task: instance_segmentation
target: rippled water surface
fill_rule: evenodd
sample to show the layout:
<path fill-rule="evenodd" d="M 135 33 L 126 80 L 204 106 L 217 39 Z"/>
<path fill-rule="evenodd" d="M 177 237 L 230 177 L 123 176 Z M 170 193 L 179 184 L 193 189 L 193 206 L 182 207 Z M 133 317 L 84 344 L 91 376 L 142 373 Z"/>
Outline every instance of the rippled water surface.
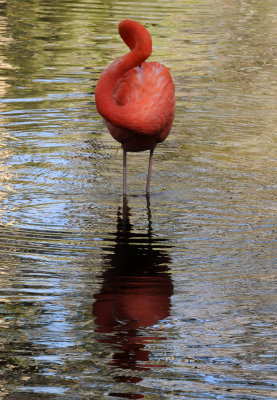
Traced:
<path fill-rule="evenodd" d="M 277 4 L 275 0 L 197 0 L 144 2 L 83 0 L 37 1 L 1 0 L 0 5 L 0 94 L 0 202 L 0 399 L 64 399 L 273 399 L 277 399 L 276 328 L 277 236 L 276 232 L 277 144 L 277 73 L 276 62 Z M 103 68 L 127 50 L 117 34 L 117 23 L 124 18 L 137 19 L 151 31 L 154 46 L 151 60 L 158 60 L 170 68 L 176 87 L 177 108 L 175 121 L 170 136 L 155 152 L 150 200 L 144 196 L 148 154 L 131 154 L 128 158 L 128 204 L 122 205 L 122 153 L 103 125 L 94 103 L 94 87 Z"/>

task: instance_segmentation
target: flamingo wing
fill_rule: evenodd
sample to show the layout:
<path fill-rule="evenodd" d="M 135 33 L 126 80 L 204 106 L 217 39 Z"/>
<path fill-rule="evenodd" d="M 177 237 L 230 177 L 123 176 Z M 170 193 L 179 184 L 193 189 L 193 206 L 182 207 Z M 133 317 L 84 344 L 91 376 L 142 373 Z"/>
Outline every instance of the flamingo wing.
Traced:
<path fill-rule="evenodd" d="M 168 69 L 161 64 L 154 62 L 145 62 L 140 66 L 133 68 L 125 73 L 118 81 L 115 87 L 114 94 L 114 99 L 115 103 L 121 106 L 127 105 L 133 109 L 131 114 L 133 118 L 133 123 L 137 119 L 144 118 L 146 127 L 148 125 L 149 129 L 136 133 L 143 135 L 161 135 L 165 129 L 169 131 L 174 117 L 175 109 L 174 85 Z"/>

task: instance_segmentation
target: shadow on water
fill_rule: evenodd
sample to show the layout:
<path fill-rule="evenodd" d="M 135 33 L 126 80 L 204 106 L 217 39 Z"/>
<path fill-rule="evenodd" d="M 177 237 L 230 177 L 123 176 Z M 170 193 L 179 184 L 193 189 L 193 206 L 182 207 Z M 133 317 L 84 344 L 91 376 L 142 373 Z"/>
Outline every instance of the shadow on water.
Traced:
<path fill-rule="evenodd" d="M 104 271 L 102 275 L 103 282 L 99 293 L 94 296 L 93 313 L 97 327 L 97 332 L 105 335 L 98 338 L 100 342 L 108 344 L 114 354 L 108 364 L 124 370 L 142 371 L 154 367 L 149 362 L 149 352 L 146 348 L 147 342 L 164 340 L 155 324 L 169 316 L 170 312 L 170 299 L 173 292 L 173 285 L 168 269 L 170 258 L 166 250 L 168 246 L 161 239 L 153 237 L 151 217 L 150 201 L 147 197 L 148 226 L 146 235 L 133 232 L 133 226 L 130 221 L 131 211 L 127 203 L 127 198 L 123 202 L 123 208 L 119 207 L 117 213 L 117 228 L 114 240 L 110 246 L 103 248 L 104 252 L 109 252 L 104 258 Z M 131 376 L 119 376 L 114 379 L 119 382 L 140 382 L 143 378 Z M 110 396 L 124 397 L 128 399 L 127 394 L 110 393 Z M 146 334 L 145 330 L 151 328 L 151 334 Z M 154 365 L 161 367 L 165 365 Z"/>

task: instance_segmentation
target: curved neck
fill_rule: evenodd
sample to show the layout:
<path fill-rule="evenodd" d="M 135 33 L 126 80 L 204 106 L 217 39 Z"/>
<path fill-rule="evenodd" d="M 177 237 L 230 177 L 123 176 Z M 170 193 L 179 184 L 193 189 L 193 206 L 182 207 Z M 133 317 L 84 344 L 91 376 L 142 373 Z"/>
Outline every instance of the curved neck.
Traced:
<path fill-rule="evenodd" d="M 95 89 L 95 99 L 98 112 L 108 121 L 114 125 L 124 128 L 129 128 L 130 118 L 127 112 L 122 113 L 122 107 L 128 107 L 117 105 L 114 100 L 114 89 L 119 78 L 121 78 L 125 72 L 143 63 L 150 55 L 152 51 L 152 41 L 149 32 L 141 25 L 134 21 L 126 20 L 119 23 L 119 31 L 120 35 L 124 41 L 131 50 L 129 53 L 115 61 L 102 73 Z"/>

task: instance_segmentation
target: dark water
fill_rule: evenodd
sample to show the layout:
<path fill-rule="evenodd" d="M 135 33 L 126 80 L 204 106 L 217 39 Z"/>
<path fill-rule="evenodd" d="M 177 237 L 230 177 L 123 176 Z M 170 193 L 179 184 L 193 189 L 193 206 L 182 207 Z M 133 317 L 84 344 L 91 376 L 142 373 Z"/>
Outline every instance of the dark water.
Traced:
<path fill-rule="evenodd" d="M 276 108 L 277 90 L 276 45 L 277 23 L 277 4 L 275 0 L 138 2 L 124 1 L 11 1 L 0 1 L 0 94 L 0 186 L 0 308 L 0 399 L 177 399 L 277 399 L 276 330 L 277 236 L 276 231 L 277 125 Z M 124 18 L 138 19 L 152 34 L 154 46 L 152 60 L 158 60 L 170 67 L 176 85 L 177 113 L 171 136 L 156 149 L 150 202 L 144 196 L 147 167 L 147 153 L 133 154 L 129 157 L 128 203 L 125 210 L 122 205 L 122 154 L 103 126 L 95 108 L 93 90 L 102 69 L 127 50 L 117 35 L 117 23 Z"/>

